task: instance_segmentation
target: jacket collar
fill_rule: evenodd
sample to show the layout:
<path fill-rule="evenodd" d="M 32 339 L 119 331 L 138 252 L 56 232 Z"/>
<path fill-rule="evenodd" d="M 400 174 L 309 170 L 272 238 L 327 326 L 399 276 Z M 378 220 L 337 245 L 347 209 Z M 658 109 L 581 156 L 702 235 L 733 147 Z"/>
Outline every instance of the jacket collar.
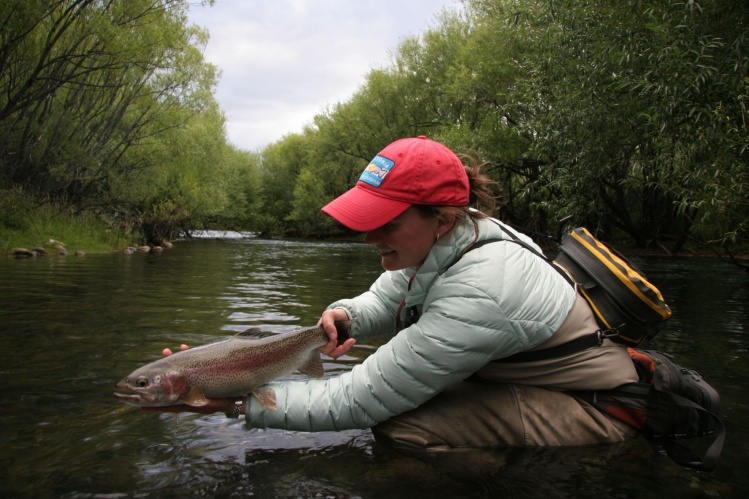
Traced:
<path fill-rule="evenodd" d="M 405 270 L 408 276 L 412 276 L 409 288 L 405 298 L 406 306 L 410 306 L 423 304 L 426 295 L 439 275 L 445 272 L 458 257 L 472 244 L 477 241 L 489 238 L 503 238 L 503 234 L 494 221 L 487 219 L 476 220 L 469 218 L 458 223 L 447 236 L 436 241 L 426 258 L 420 267 Z"/>

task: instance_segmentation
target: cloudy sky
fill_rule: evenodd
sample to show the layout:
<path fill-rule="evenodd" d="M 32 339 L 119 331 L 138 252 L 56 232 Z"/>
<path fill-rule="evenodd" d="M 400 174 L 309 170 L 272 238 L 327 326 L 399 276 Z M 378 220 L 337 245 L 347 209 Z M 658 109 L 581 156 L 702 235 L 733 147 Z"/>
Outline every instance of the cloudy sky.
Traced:
<path fill-rule="evenodd" d="M 405 37 L 419 35 L 435 23 L 435 15 L 445 8 L 460 8 L 457 0 L 216 0 L 214 7 L 202 7 L 195 1 L 189 12 L 191 22 L 209 30 L 211 38 L 205 52 L 205 58 L 220 68 L 222 75 L 215 96 L 226 115 L 228 137 L 231 143 L 245 150 L 257 150 L 280 139 L 286 134 L 299 132 L 328 106 L 347 100 L 364 83 L 366 75 L 371 69 L 387 65 L 390 55 Z"/>

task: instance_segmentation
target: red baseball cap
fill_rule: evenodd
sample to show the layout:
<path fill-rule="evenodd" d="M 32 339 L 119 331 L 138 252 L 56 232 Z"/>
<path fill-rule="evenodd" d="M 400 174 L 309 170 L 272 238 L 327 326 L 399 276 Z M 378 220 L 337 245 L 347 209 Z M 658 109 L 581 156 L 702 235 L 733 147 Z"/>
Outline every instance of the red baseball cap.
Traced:
<path fill-rule="evenodd" d="M 350 229 L 363 232 L 371 231 L 384 225 L 414 204 L 440 206 L 466 206 L 469 201 L 470 185 L 464 166 L 458 157 L 447 147 L 424 136 L 416 138 L 405 138 L 393 142 L 375 156 L 365 169 L 355 186 L 322 208 L 322 212 L 332 217 Z"/>

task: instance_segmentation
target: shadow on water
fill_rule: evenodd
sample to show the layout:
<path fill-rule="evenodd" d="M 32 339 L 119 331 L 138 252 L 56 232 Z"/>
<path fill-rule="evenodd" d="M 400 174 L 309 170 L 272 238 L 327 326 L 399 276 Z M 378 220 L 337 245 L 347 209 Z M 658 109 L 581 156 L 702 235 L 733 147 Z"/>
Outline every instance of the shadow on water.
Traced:
<path fill-rule="evenodd" d="M 368 430 L 312 434 L 253 429 L 219 415 L 204 416 L 151 414 L 123 405 L 112 397 L 113 383 L 136 367 L 159 357 L 162 347 L 206 343 L 252 326 L 279 333 L 314 324 L 323 308 L 333 300 L 365 291 L 380 272 L 378 255 L 365 245 L 252 240 L 197 240 L 158 255 L 115 254 L 0 261 L 0 349 L 3 353 L 0 375 L 2 430 L 0 439 L 0 493 L 5 497 L 403 497 L 616 497 L 743 497 L 749 492 L 747 414 L 749 368 L 746 333 L 749 322 L 749 276 L 714 260 L 646 258 L 637 262 L 660 287 L 674 310 L 674 318 L 649 346 L 675 354 L 677 362 L 698 370 L 720 391 L 728 437 L 721 461 L 712 475 L 680 468 L 641 438 L 620 445 L 556 449 L 516 449 L 439 454 L 405 455 L 377 444 Z M 326 359 L 327 376 L 347 370 L 372 352 L 378 343 L 364 341 L 346 359 Z"/>

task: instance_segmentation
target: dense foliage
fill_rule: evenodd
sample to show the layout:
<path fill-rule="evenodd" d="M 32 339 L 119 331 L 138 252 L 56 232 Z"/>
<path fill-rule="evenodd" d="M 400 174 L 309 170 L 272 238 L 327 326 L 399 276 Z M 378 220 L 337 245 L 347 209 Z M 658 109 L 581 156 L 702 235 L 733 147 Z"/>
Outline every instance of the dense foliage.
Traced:
<path fill-rule="evenodd" d="M 749 227 L 747 97 L 749 87 L 747 26 L 749 5 L 725 0 L 698 2 L 659 0 L 628 2 L 556 0 L 465 0 L 460 10 L 443 12 L 432 29 L 417 38 L 404 40 L 388 66 L 370 72 L 366 84 L 352 98 L 322 113 L 303 134 L 288 136 L 268 149 L 275 160 L 277 151 L 295 149 L 294 160 L 276 163 L 261 176 L 264 190 L 286 190 L 280 218 L 284 231 L 307 235 L 335 229 L 316 209 L 354 183 L 365 162 L 392 139 L 425 134 L 484 162 L 504 195 L 503 218 L 532 232 L 558 237 L 565 228 L 558 220 L 568 220 L 567 225 L 586 225 L 605 238 L 629 239 L 634 246 L 681 250 L 689 240 L 732 247 L 746 241 Z"/>
<path fill-rule="evenodd" d="M 201 50 L 209 35 L 187 22 L 185 0 L 0 0 L 0 189 L 21 189 L 36 200 L 79 212 L 96 213 L 113 226 L 141 229 L 152 243 L 171 238 L 178 229 L 213 217 L 246 222 L 247 216 L 236 211 L 238 207 L 250 208 L 243 189 L 252 189 L 248 173 L 257 159 L 228 147 L 225 137 L 224 118 L 212 94 L 217 78 L 217 69 L 204 62 Z M 23 226 L 23 214 L 5 214 L 0 219 L 12 219 Z"/>
<path fill-rule="evenodd" d="M 749 229 L 748 37 L 749 3 L 730 0 L 643 0 L 616 2 L 609 0 L 463 0 L 459 8 L 443 11 L 427 33 L 402 41 L 389 62 L 367 74 L 365 84 L 350 98 L 322 111 L 302 133 L 286 135 L 256 154 L 240 151 L 226 144 L 223 115 L 211 96 L 217 73 L 200 55 L 208 35 L 187 22 L 185 0 L 21 1 L 0 0 L 2 35 L 0 50 L 0 189 L 22 189 L 37 199 L 95 212 L 117 224 L 142 228 L 153 242 L 173 236 L 175 230 L 208 225 L 254 230 L 270 235 L 325 236 L 344 230 L 318 211 L 322 205 L 354 184 L 368 160 L 393 139 L 423 134 L 486 163 L 486 170 L 498 183 L 504 202 L 500 216 L 533 233 L 557 236 L 570 225 L 586 225 L 604 238 L 629 239 L 635 246 L 680 250 L 690 241 L 720 245 L 729 250 L 746 242 Z"/>

